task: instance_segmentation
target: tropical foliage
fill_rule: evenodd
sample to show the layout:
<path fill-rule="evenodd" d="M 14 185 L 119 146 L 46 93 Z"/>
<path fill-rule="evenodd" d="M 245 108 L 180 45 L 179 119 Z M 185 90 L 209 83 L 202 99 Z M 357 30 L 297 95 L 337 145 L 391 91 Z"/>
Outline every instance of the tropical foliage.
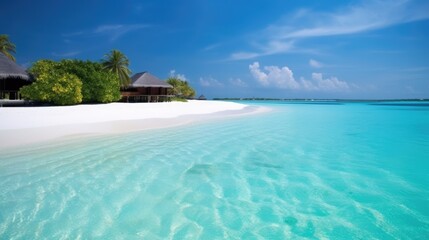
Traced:
<path fill-rule="evenodd" d="M 171 91 L 170 94 L 172 94 L 180 98 L 193 98 L 195 95 L 195 90 L 189 85 L 187 81 L 182 80 L 176 77 L 171 77 L 167 79 L 167 83 L 168 83 L 174 87 L 169 91 Z"/>
<path fill-rule="evenodd" d="M 129 63 L 129 61 L 127 57 L 121 52 L 117 50 L 112 50 L 110 53 L 106 54 L 103 61 L 102 62 L 103 67 L 110 72 L 111 72 L 118 76 L 120 83 L 121 87 L 127 87 L 131 82 L 130 76 L 131 72 L 129 68 L 128 69 Z"/>
<path fill-rule="evenodd" d="M 6 56 L 13 61 L 15 61 L 15 57 L 11 54 L 16 52 L 15 51 L 16 46 L 11 42 L 10 41 L 8 35 L 3 34 L 1 35 L 0 36 L 0 52 L 4 54 Z"/>
<path fill-rule="evenodd" d="M 58 72 L 56 66 L 57 68 L 58 63 L 47 60 L 42 60 L 33 65 L 32 70 L 37 77 L 36 81 L 30 85 L 25 86 L 20 89 L 22 96 L 26 99 L 36 100 L 36 101 L 52 103 L 58 105 L 70 105 L 77 104 L 82 102 L 82 95 L 81 91 L 82 87 L 82 82 L 78 77 L 72 74 Z"/>
<path fill-rule="evenodd" d="M 187 102 L 187 99 L 179 97 L 172 97 L 168 100 L 170 101 L 179 102 Z"/>
<path fill-rule="evenodd" d="M 40 60 L 33 65 L 28 71 L 35 77 L 36 81 L 31 85 L 21 88 L 21 92 L 24 98 L 44 102 L 49 102 L 55 104 L 64 105 L 77 104 L 82 102 L 87 103 L 106 103 L 116 101 L 120 99 L 120 87 L 118 77 L 114 74 L 104 70 L 101 64 L 96 62 L 75 60 L 62 60 L 58 62 L 47 60 Z"/>
<path fill-rule="evenodd" d="M 83 103 L 105 103 L 117 101 L 121 98 L 120 91 L 120 86 L 118 77 L 114 74 L 104 70 L 101 64 L 96 62 L 76 60 L 63 60 L 59 62 L 59 69 L 63 72 L 71 73 L 77 76 L 82 82 L 82 87 Z"/>

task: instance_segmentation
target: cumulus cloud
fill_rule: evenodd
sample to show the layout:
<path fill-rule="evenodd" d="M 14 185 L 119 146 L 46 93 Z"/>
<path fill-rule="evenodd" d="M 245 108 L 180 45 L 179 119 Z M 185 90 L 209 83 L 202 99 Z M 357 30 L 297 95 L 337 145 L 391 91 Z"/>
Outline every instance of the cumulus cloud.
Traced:
<path fill-rule="evenodd" d="M 239 78 L 233 79 L 232 77 L 229 81 L 233 86 L 240 87 L 247 87 L 247 84 Z"/>
<path fill-rule="evenodd" d="M 322 73 L 312 73 L 312 77 L 311 80 L 308 80 L 302 77 L 301 77 L 299 81 L 295 80 L 292 70 L 286 66 L 282 67 L 274 66 L 267 66 L 263 68 L 265 69 L 261 71 L 259 62 L 255 62 L 249 65 L 249 70 L 252 75 L 262 86 L 269 87 L 276 87 L 284 89 L 298 90 L 315 91 L 347 91 L 351 89 L 351 87 L 346 81 L 342 81 L 335 77 L 323 78 Z"/>
<path fill-rule="evenodd" d="M 174 70 L 170 70 L 170 77 L 174 77 L 179 79 L 183 81 L 188 81 L 185 75 L 183 74 L 176 73 L 176 70 L 172 69 Z"/>
<path fill-rule="evenodd" d="M 215 79 L 211 77 L 206 78 L 202 78 L 202 76 L 199 80 L 201 86 L 206 87 L 222 87 L 223 85 L 222 83 Z"/>
<path fill-rule="evenodd" d="M 310 59 L 309 61 L 309 65 L 314 68 L 319 68 L 323 67 L 323 64 L 322 63 L 317 61 L 313 59 Z"/>
<path fill-rule="evenodd" d="M 350 89 L 350 87 L 348 83 L 344 81 L 340 81 L 337 77 L 323 78 L 323 77 L 322 73 L 312 73 L 312 82 L 308 81 L 307 80 L 307 84 L 313 84 L 313 86 L 308 86 L 308 90 L 332 91 L 346 91 Z"/>
<path fill-rule="evenodd" d="M 299 89 L 299 83 L 295 80 L 293 76 L 293 72 L 286 66 L 282 67 L 272 66 L 268 66 L 264 67 L 265 72 L 262 70 L 260 68 L 259 62 L 254 62 L 253 64 L 249 65 L 249 69 L 252 75 L 261 85 L 266 86 L 275 86 L 280 88 L 289 89 Z"/>

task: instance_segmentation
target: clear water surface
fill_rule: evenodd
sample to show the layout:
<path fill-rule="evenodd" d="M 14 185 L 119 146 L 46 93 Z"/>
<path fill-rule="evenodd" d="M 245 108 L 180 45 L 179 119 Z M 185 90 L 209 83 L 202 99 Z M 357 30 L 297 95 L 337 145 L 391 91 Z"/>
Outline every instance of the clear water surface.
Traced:
<path fill-rule="evenodd" d="M 0 239 L 427 239 L 429 235 L 429 104 L 425 102 L 370 103 L 306 102 L 252 102 L 251 104 L 269 106 L 274 110 L 270 113 L 196 124 L 182 127 L 35 146 L 23 149 L 0 152 Z"/>

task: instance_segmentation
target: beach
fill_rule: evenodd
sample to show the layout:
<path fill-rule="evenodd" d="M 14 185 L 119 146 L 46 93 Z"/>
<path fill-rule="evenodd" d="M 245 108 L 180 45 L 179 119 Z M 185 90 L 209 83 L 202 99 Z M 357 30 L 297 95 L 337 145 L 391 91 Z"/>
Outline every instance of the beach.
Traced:
<path fill-rule="evenodd" d="M 118 103 L 87 105 L 41 107 L 7 107 L 0 108 L 0 149 L 8 148 L 30 144 L 67 138 L 77 138 L 105 134 L 113 134 L 152 129 L 172 127 L 192 123 L 198 121 L 235 116 L 257 112 L 262 110 L 257 108 L 238 103 L 218 101 L 203 101 L 191 100 L 187 102 L 138 103 Z"/>

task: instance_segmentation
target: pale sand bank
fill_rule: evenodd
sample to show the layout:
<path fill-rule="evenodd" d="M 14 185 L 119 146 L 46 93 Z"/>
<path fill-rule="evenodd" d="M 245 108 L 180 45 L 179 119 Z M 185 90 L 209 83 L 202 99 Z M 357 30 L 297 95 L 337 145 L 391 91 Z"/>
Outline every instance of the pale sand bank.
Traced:
<path fill-rule="evenodd" d="M 267 111 L 267 109 L 247 106 L 247 105 L 229 102 L 213 101 L 187 101 L 189 102 L 149 103 L 117 103 L 94 105 L 83 105 L 60 107 L 22 107 L 0 108 L 0 150 L 29 144 L 62 139 L 105 134 L 114 134 L 135 131 L 170 127 L 188 124 L 197 121 L 243 115 Z"/>

